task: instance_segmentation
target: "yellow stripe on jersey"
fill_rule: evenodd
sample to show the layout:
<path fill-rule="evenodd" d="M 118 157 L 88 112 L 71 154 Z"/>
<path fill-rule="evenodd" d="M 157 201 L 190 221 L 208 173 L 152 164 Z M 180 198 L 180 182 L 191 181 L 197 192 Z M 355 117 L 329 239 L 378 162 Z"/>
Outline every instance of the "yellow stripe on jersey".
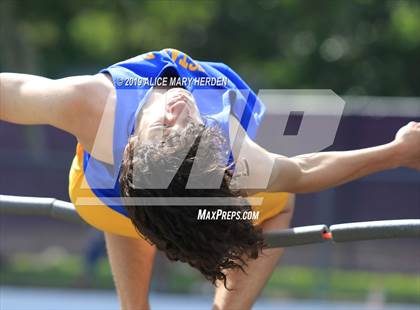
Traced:
<path fill-rule="evenodd" d="M 101 202 L 87 185 L 84 174 L 83 165 L 83 149 L 79 143 L 76 148 L 76 154 L 73 160 L 69 176 L 69 193 L 71 201 L 75 206 L 77 211 L 83 220 L 92 226 L 102 231 L 124 236 L 138 238 L 143 238 L 139 232 L 137 231 L 129 218 L 115 211 Z M 254 225 L 259 225 L 268 219 L 273 217 L 283 211 L 287 203 L 289 197 L 289 193 L 274 193 L 260 192 L 250 197 L 260 198 L 264 199 L 262 204 L 258 206 L 252 206 L 252 210 L 260 212 L 258 220 L 254 220 Z M 98 201 L 93 205 L 82 205 L 78 203 L 78 198 L 87 198 Z"/>
<path fill-rule="evenodd" d="M 137 237 L 141 236 L 137 231 L 129 218 L 115 211 L 102 203 L 100 199 L 88 188 L 82 188 L 82 184 L 88 184 L 84 177 L 83 164 L 83 148 L 78 144 L 76 149 L 76 153 L 70 170 L 69 179 L 69 193 L 71 201 L 75 206 L 78 213 L 88 224 L 100 230 L 129 237 Z M 97 200 L 97 205 L 82 205 L 78 204 L 77 199 L 80 197 L 86 197 Z"/>

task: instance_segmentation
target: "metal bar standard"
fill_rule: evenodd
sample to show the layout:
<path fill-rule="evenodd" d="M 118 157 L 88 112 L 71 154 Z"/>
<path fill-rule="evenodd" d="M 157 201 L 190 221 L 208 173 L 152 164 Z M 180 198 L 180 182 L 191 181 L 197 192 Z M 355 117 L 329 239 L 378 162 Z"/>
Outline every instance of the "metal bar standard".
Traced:
<path fill-rule="evenodd" d="M 292 228 L 269 232 L 264 234 L 265 239 L 268 245 L 273 248 L 280 247 L 285 247 L 310 244 L 319 243 L 323 242 L 327 240 L 323 235 L 328 232 L 328 227 L 325 225 L 313 225 L 311 226 L 296 227 Z"/>
<path fill-rule="evenodd" d="M 412 237 L 420 237 L 420 219 L 404 219 L 402 220 L 387 220 L 381 221 L 359 222 L 333 225 L 329 227 L 335 242 L 342 242 L 366 240 L 381 239 Z"/>
<path fill-rule="evenodd" d="M 329 228 L 325 225 L 317 225 L 298 227 L 270 232 L 263 234 L 270 247 L 284 247 L 320 243 L 328 240 L 336 242 L 342 242 L 364 240 L 415 237 L 420 237 L 420 219 L 408 219 L 406 220 L 393 220 L 350 223 L 333 225 Z M 14 196 L 0 195 L 0 210 L 1 214 L 11 214 L 47 216 L 63 220 L 69 220 L 74 222 L 83 223 L 76 211 L 73 204 L 51 198 L 26 197 Z"/>
<path fill-rule="evenodd" d="M 0 195 L 0 211 L 2 214 L 33 215 L 46 216 L 58 219 L 82 223 L 82 220 L 76 211 L 74 205 L 70 203 L 52 198 L 26 197 L 16 196 Z"/>

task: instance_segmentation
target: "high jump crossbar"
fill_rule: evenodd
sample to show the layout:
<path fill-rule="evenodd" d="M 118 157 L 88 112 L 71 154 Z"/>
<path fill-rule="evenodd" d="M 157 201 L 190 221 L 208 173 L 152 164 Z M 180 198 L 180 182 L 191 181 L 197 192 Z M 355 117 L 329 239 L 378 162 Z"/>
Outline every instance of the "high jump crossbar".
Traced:
<path fill-rule="evenodd" d="M 323 224 L 319 225 L 305 226 L 268 232 L 263 235 L 270 248 L 282 247 L 286 247 L 319 243 L 328 241 L 337 242 L 342 242 L 368 240 L 400 238 L 420 238 L 420 219 L 401 219 L 399 220 L 389 220 L 347 223 L 328 226 Z M 27 197 L 3 195 L 0 195 L 0 213 L 4 214 L 45 216 L 78 223 L 84 222 L 77 213 L 73 204 L 52 198 Z"/>

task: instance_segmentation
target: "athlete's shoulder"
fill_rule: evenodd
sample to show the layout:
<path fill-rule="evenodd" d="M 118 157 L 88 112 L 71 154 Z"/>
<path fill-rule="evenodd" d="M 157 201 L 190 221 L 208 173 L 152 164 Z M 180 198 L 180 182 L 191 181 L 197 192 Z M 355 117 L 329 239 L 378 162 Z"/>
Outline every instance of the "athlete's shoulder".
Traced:
<path fill-rule="evenodd" d="M 84 77 L 75 82 L 77 85 L 78 97 L 81 99 L 75 107 L 73 120 L 77 125 L 77 130 L 74 134 L 85 150 L 92 150 L 97 131 L 98 131 L 102 118 L 110 114 L 110 119 L 113 120 L 112 116 L 115 110 L 116 92 L 111 78 L 108 74 L 100 73 L 98 74 Z"/>
<path fill-rule="evenodd" d="M 113 96 L 115 96 L 115 89 L 111 78 L 108 74 L 104 73 L 98 73 L 100 74 L 82 76 L 73 78 L 71 85 L 76 93 L 77 91 L 77 97 L 80 98 L 79 103 L 74 108 L 79 110 L 76 112 L 80 115 L 85 113 L 92 112 L 92 109 L 98 110 L 102 110 L 109 99 Z"/>

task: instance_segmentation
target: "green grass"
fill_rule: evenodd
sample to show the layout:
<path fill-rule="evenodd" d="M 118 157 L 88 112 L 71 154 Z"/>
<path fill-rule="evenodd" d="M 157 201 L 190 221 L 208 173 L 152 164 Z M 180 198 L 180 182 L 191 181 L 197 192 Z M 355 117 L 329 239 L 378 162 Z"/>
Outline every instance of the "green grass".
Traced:
<path fill-rule="evenodd" d="M 18 255 L 8 262 L 2 265 L 0 272 L 0 285 L 42 286 L 51 287 L 78 287 L 84 274 L 82 266 L 82 261 L 80 257 L 67 255 L 48 261 L 43 260 L 41 257 L 30 255 Z M 95 288 L 113 288 L 112 276 L 108 264 L 106 260 L 102 260 L 97 267 L 97 274 L 91 286 Z"/>
<path fill-rule="evenodd" d="M 420 275 L 411 274 L 385 273 L 339 270 L 330 270 L 324 271 L 312 268 L 291 266 L 283 266 L 276 269 L 264 290 L 262 295 L 266 297 L 281 298 L 296 298 L 300 299 L 313 298 L 325 298 L 333 300 L 362 301 L 366 299 L 370 292 L 378 290 L 384 292 L 387 302 L 410 303 L 420 303 Z M 83 271 L 81 258 L 77 256 L 65 255 L 58 256 L 52 259 L 47 259 L 43 256 L 20 255 L 1 265 L 0 274 L 0 285 L 14 285 L 60 287 L 77 287 L 83 275 Z M 203 278 L 195 271 L 183 264 L 174 264 L 167 277 L 168 290 L 174 293 L 197 293 L 204 282 Z M 98 264 L 96 276 L 90 286 L 94 288 L 112 289 L 114 287 L 108 262 L 103 260 Z"/>
<path fill-rule="evenodd" d="M 275 297 L 280 295 L 290 297 L 309 298 L 317 295 L 322 288 L 329 299 L 362 300 L 366 299 L 369 293 L 373 291 L 383 291 L 388 302 L 415 303 L 420 303 L 420 276 L 395 273 L 386 273 L 354 271 L 330 270 L 325 272 L 315 269 L 285 266 L 275 270 L 264 291 L 264 295 Z"/>

